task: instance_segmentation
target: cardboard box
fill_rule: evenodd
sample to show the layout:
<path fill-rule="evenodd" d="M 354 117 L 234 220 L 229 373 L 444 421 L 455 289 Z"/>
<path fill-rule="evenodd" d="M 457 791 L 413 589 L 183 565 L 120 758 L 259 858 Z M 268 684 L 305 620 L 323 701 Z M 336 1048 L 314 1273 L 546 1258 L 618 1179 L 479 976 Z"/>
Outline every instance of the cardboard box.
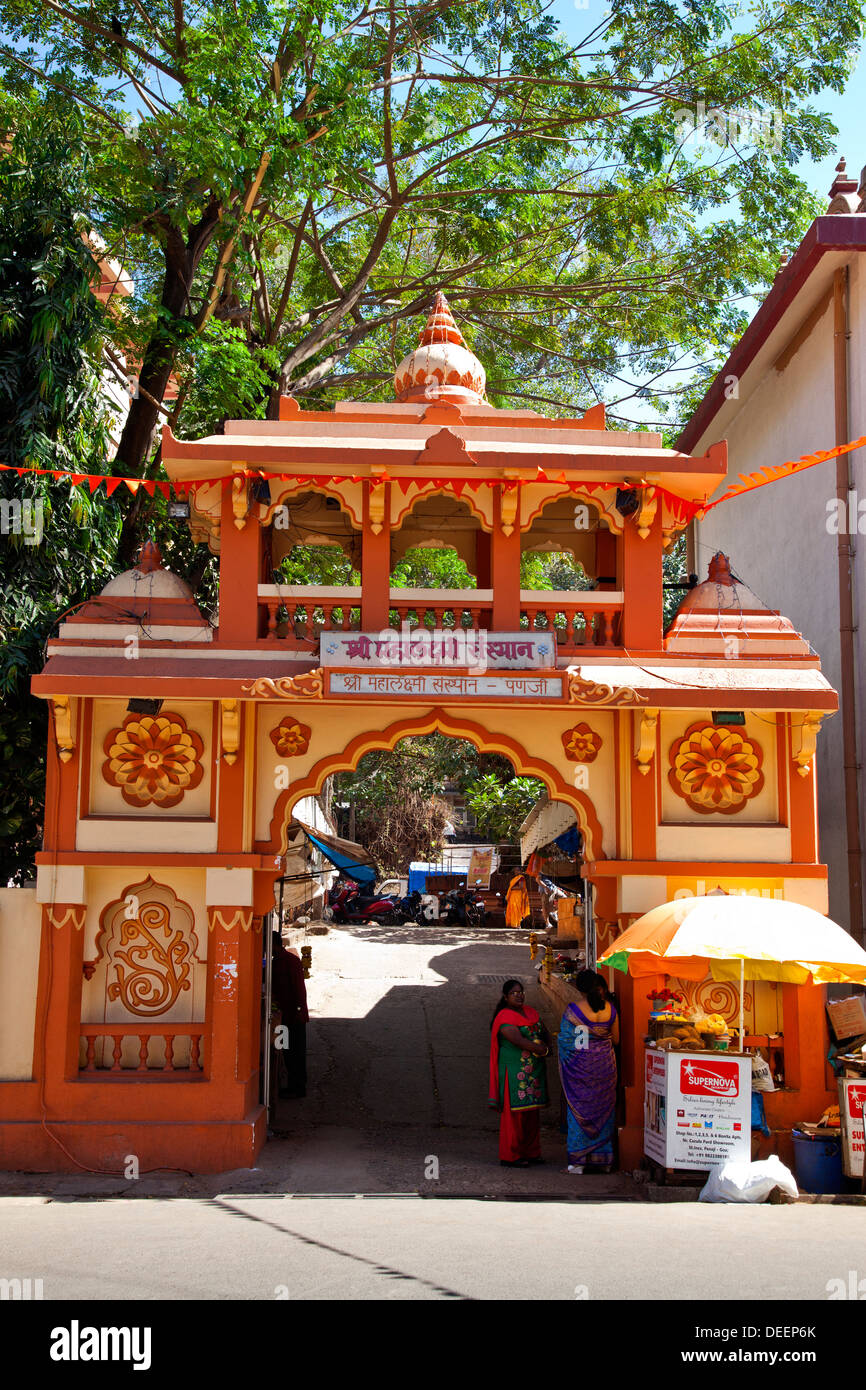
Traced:
<path fill-rule="evenodd" d="M 562 938 L 583 941 L 585 931 L 583 917 L 583 904 L 579 899 L 567 898 L 558 898 L 555 904 L 557 911 L 557 935 Z"/>
<path fill-rule="evenodd" d="M 837 1041 L 844 1040 L 866 1032 L 866 996 L 856 995 L 845 999 L 829 1002 L 826 1007 L 830 1022 Z"/>

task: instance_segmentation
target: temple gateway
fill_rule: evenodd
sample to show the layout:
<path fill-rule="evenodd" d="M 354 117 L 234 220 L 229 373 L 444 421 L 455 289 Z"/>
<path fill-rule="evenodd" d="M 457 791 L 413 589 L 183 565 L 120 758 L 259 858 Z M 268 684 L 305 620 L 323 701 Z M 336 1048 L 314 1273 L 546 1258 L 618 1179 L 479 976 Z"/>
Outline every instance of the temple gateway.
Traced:
<path fill-rule="evenodd" d="M 576 817 L 598 955 L 639 915 L 683 892 L 746 891 L 774 895 L 827 912 L 827 879 L 816 838 L 815 757 L 820 723 L 838 704 L 808 644 L 785 618 L 767 610 L 717 554 L 704 581 L 690 590 L 664 632 L 662 556 L 727 473 L 724 442 L 700 458 L 662 447 L 660 434 L 607 429 L 601 405 L 571 420 L 486 404 L 484 372 L 439 295 L 415 350 L 397 368 L 393 404 L 340 403 L 329 413 L 306 411 L 284 397 L 278 421 L 229 420 L 223 434 L 191 442 L 163 433 L 163 462 L 176 491 L 189 498 L 189 529 L 219 556 L 219 613 L 212 621 L 149 543 L 137 563 L 63 623 L 32 686 L 50 705 L 46 818 L 35 893 L 19 932 L 0 1068 L 0 1165 L 18 1169 L 120 1168 L 132 1152 L 143 1166 L 210 1172 L 254 1164 L 267 1135 L 260 1076 L 263 923 L 272 911 L 294 807 L 372 749 L 391 749 L 405 736 L 437 730 L 507 757 L 519 773 L 538 778 Z M 823 1058 L 823 989 L 765 983 L 749 987 L 745 1010 L 749 1036 L 783 1035 L 786 1088 L 766 1096 L 769 1125 L 780 1131 L 836 1098 Z M 623 1023 L 621 1165 L 636 1166 L 643 1147 L 643 1045 L 652 983 L 616 976 Z M 391 588 L 393 566 L 411 546 L 444 544 L 456 550 L 477 584 L 462 591 Z M 313 587 L 274 582 L 294 545 L 336 545 L 353 563 L 360 585 Z M 595 583 L 587 590 L 521 590 L 521 554 L 569 550 Z M 695 1001 L 734 1020 L 736 989 L 710 980 L 686 985 Z"/>

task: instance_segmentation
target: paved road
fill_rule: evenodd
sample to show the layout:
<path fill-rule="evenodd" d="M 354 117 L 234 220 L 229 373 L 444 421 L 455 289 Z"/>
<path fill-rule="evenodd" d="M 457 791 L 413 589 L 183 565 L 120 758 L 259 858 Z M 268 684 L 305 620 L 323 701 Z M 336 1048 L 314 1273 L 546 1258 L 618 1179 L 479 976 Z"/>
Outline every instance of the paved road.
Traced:
<path fill-rule="evenodd" d="M 327 937 L 312 937 L 314 969 L 309 984 L 309 1084 L 307 1100 L 281 1102 L 272 1124 L 279 1138 L 269 1146 L 267 1160 L 280 1162 L 294 1192 L 417 1192 L 437 1180 L 441 1189 L 480 1196 L 526 1189 L 527 1176 L 502 1170 L 498 1162 L 498 1116 L 487 1108 L 489 1024 L 504 979 L 513 974 L 526 982 L 528 1002 L 546 1010 L 530 958 L 526 933 L 494 931 L 483 933 L 446 929 L 364 927 L 331 930 Z M 545 1115 L 545 1151 L 551 1170 L 536 1178 L 531 1190 L 569 1193 L 563 1140 L 559 1132 L 559 1092 L 555 1064 L 550 1064 L 551 1105 Z M 546 1014 L 549 1027 L 559 1027 L 555 1014 Z M 438 1180 L 429 1176 L 438 1163 Z"/>
<path fill-rule="evenodd" d="M 294 1198 L 228 1194 L 205 1200 L 48 1201 L 38 1198 L 0 1198 L 0 1277 L 42 1277 L 45 1299 L 179 1299 L 404 1300 L 471 1299 L 708 1300 L 707 1315 L 723 1300 L 827 1300 L 827 1282 L 857 1271 L 866 1293 L 866 1211 L 860 1208 L 809 1206 L 710 1207 L 696 1204 L 535 1203 L 379 1198 Z"/>

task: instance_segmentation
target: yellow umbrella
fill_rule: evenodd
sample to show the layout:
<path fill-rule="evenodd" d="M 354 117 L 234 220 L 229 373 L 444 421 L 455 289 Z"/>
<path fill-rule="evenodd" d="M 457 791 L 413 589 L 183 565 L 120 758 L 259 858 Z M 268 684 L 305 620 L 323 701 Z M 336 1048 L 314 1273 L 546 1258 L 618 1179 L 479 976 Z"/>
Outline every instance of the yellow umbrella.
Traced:
<path fill-rule="evenodd" d="M 742 1044 L 742 988 L 744 979 L 795 983 L 866 983 L 866 953 L 844 929 L 814 910 L 795 903 L 745 895 L 712 894 L 705 897 L 685 897 L 660 905 L 642 916 L 618 938 L 598 964 L 618 969 L 637 977 L 661 974 L 699 981 L 709 970 L 715 980 L 740 982 L 740 1032 Z"/>

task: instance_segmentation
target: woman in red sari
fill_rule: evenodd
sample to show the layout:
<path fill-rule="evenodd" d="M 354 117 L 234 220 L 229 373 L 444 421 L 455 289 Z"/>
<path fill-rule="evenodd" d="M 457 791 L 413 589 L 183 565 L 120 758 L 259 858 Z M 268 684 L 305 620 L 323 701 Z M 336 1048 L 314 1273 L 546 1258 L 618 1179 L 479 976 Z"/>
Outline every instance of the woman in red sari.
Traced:
<path fill-rule="evenodd" d="M 548 1102 L 546 1070 L 543 1059 L 550 1053 L 550 1039 L 537 1011 L 524 1002 L 524 990 L 519 981 L 507 980 L 491 1024 L 490 1071 L 490 1105 L 501 1111 L 499 1155 L 502 1165 L 524 1167 L 542 1162 L 540 1147 L 540 1108 Z"/>

